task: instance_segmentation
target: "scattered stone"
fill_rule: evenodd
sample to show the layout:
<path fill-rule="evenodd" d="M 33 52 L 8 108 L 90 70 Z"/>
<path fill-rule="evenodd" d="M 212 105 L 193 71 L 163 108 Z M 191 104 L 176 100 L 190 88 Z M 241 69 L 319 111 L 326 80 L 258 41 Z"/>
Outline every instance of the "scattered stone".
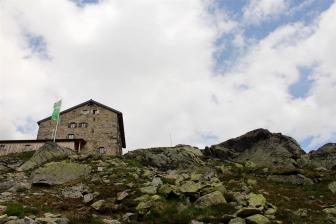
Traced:
<path fill-rule="evenodd" d="M 92 201 L 94 199 L 94 195 L 91 193 L 87 193 L 89 194 L 85 194 L 83 200 L 84 203 L 88 203 Z"/>
<path fill-rule="evenodd" d="M 117 195 L 117 200 L 120 201 L 127 197 L 129 194 L 128 195 L 127 191 L 122 191 L 124 192 L 119 192 Z"/>
<path fill-rule="evenodd" d="M 145 186 L 147 187 L 143 187 L 139 189 L 140 191 L 141 192 L 145 194 L 156 194 L 157 192 L 157 187 L 155 186 Z"/>
<path fill-rule="evenodd" d="M 238 218 L 231 219 L 228 224 L 246 224 L 245 220 L 241 218 L 237 217 Z"/>
<path fill-rule="evenodd" d="M 178 188 L 179 191 L 183 193 L 194 193 L 198 191 L 203 187 L 200 183 L 196 183 L 192 181 L 187 181 L 185 182 L 179 187 Z"/>
<path fill-rule="evenodd" d="M 254 215 L 253 215 L 246 218 L 246 222 L 249 224 L 266 224 L 270 223 L 269 219 L 266 217 L 262 215 L 258 214 Z"/>
<path fill-rule="evenodd" d="M 336 216 L 336 207 L 329 207 L 331 208 L 327 208 L 323 209 L 323 213 L 324 211 L 327 215 L 328 214 Z"/>
<path fill-rule="evenodd" d="M 336 181 L 331 182 L 328 186 L 329 190 L 333 193 L 336 194 Z"/>
<path fill-rule="evenodd" d="M 102 209 L 103 205 L 105 204 L 105 200 L 100 200 L 95 202 L 90 206 L 93 208 L 98 211 Z"/>
<path fill-rule="evenodd" d="M 122 223 L 117 220 L 113 219 L 104 219 L 102 220 L 104 224 L 120 224 Z"/>
<path fill-rule="evenodd" d="M 257 214 L 261 214 L 261 210 L 256 208 L 244 207 L 240 209 L 234 214 L 238 217 L 244 218 Z"/>
<path fill-rule="evenodd" d="M 210 193 L 199 198 L 195 201 L 195 206 L 199 208 L 204 208 L 215 205 L 221 204 L 225 204 L 227 203 L 223 195 L 220 191 L 216 191 L 211 193 Z"/>

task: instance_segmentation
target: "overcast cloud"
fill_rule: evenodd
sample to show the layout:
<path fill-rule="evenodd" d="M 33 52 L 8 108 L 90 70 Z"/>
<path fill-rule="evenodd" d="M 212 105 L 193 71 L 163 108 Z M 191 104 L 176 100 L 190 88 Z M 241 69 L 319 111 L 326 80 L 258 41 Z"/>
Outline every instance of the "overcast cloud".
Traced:
<path fill-rule="evenodd" d="M 288 1 L 247 1 L 145 0 L 141 1 L 107 0 L 100 1 L 38 0 L 0 0 L 0 139 L 36 138 L 37 121 L 50 115 L 53 103 L 62 97 L 64 109 L 78 104 L 91 98 L 123 112 L 128 150 L 145 147 L 170 145 L 170 135 L 174 144 L 184 143 L 202 147 L 220 142 L 259 127 L 293 136 L 309 151 L 327 142 L 336 140 L 336 63 L 336 3 L 332 1 L 308 1 L 295 4 Z"/>

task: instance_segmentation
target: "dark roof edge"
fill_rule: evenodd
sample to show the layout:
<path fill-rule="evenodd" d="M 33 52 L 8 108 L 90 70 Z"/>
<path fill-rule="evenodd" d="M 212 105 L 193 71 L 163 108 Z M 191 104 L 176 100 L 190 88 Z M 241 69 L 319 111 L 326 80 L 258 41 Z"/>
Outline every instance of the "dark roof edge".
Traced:
<path fill-rule="evenodd" d="M 54 141 L 51 139 L 41 139 L 33 140 L 35 139 L 31 139 L 27 140 L 0 140 L 0 144 L 3 143 L 3 144 L 8 143 L 34 143 L 46 142 L 50 142 Z M 86 142 L 85 140 L 80 138 L 81 139 L 56 139 L 56 143 L 59 142 L 81 142 L 85 144 Z"/>
<path fill-rule="evenodd" d="M 98 105 L 108 110 L 109 110 L 118 114 L 122 114 L 121 112 L 105 105 L 91 99 L 82 103 L 72 107 L 60 112 L 60 114 L 63 114 L 68 112 L 72 110 L 82 106 L 89 103 L 93 103 Z M 37 122 L 39 125 L 42 122 L 46 121 L 52 118 L 51 117 L 51 116 L 48 117 L 43 119 Z"/>
<path fill-rule="evenodd" d="M 121 113 L 117 115 L 118 117 L 119 123 L 118 121 L 119 125 L 119 128 L 121 136 L 122 146 L 122 148 L 126 148 L 126 144 L 125 137 L 124 128 L 123 117 L 122 113 Z"/>

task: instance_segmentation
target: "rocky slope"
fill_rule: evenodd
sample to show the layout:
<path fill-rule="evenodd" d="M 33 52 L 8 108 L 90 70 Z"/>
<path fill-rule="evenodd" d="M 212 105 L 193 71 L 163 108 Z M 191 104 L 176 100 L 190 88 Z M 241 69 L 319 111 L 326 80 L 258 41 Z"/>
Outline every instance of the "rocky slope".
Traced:
<path fill-rule="evenodd" d="M 35 153 L 31 152 L 0 157 L 0 224 L 69 223 L 191 223 L 257 224 L 274 223 L 336 223 L 336 185 L 334 165 L 335 144 L 329 144 L 314 152 L 305 154 L 293 138 L 259 129 L 203 150 L 184 145 L 166 148 L 156 148 L 135 150 L 123 156 L 87 155 L 78 155 L 52 144 L 47 144 Z"/>

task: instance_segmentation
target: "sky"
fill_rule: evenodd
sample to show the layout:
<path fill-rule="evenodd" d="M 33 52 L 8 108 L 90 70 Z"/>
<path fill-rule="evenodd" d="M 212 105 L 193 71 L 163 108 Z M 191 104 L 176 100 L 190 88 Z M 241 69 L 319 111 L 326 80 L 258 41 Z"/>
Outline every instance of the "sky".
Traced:
<path fill-rule="evenodd" d="M 149 147 L 165 146 L 187 144 L 202 147 L 219 143 L 257 128 L 264 128 L 294 137 L 306 151 L 315 149 L 328 142 L 336 142 L 336 2 L 332 0 L 131 0 L 0 0 L 0 139 L 35 139 L 37 132 L 37 121 L 51 115 L 53 103 L 62 98 L 64 109 L 92 99 L 121 111 L 124 117 L 127 150 Z"/>

